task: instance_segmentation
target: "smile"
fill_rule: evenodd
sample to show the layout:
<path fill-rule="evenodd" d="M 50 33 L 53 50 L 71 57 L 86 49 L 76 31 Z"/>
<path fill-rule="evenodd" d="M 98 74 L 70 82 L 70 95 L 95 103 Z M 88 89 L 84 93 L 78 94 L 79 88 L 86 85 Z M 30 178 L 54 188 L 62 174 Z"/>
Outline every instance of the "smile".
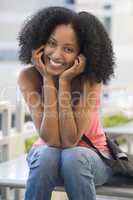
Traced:
<path fill-rule="evenodd" d="M 62 65 L 61 63 L 58 63 L 50 59 L 50 64 L 54 66 L 57 66 L 58 67 Z"/>
<path fill-rule="evenodd" d="M 50 58 L 49 57 L 49 62 L 51 67 L 55 69 L 61 68 L 63 65 L 64 64 L 60 62 L 56 62 Z"/>

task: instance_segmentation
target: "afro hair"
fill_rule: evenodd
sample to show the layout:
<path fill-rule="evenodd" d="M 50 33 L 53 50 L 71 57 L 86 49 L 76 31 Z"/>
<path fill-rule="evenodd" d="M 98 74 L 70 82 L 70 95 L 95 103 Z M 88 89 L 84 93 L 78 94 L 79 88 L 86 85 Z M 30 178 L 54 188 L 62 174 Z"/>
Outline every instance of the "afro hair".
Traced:
<path fill-rule="evenodd" d="M 20 30 L 18 38 L 20 47 L 19 52 L 19 58 L 22 63 L 29 64 L 31 63 L 32 51 L 38 48 L 43 44 L 47 42 L 49 37 L 54 30 L 57 25 L 66 24 L 71 24 L 77 36 L 80 48 L 80 52 L 86 57 L 86 65 L 85 70 L 82 74 L 87 75 L 90 80 L 96 82 L 102 82 L 106 84 L 114 74 L 114 66 L 115 64 L 114 59 L 114 55 L 111 41 L 103 25 L 97 17 L 90 13 L 85 11 L 77 13 L 74 11 L 67 8 L 61 7 L 47 7 L 49 8 L 44 8 L 40 10 L 28 19 L 24 24 L 21 30 Z"/>

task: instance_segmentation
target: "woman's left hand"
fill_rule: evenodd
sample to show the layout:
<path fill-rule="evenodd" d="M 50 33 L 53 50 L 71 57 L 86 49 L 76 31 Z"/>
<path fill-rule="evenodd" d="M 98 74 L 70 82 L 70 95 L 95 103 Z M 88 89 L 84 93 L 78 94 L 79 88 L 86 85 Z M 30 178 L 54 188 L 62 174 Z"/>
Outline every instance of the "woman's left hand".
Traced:
<path fill-rule="evenodd" d="M 75 60 L 75 61 L 72 67 L 64 71 L 60 76 L 60 80 L 66 80 L 70 81 L 75 77 L 83 72 L 85 68 L 86 60 L 85 56 L 82 54 L 80 54 Z"/>

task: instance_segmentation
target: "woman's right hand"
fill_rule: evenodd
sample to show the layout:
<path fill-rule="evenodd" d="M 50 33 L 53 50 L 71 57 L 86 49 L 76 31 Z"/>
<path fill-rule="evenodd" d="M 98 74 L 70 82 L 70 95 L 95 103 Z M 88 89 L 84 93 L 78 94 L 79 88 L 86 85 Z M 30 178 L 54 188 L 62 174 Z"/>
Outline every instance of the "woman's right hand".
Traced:
<path fill-rule="evenodd" d="M 34 66 L 39 72 L 42 76 L 46 78 L 51 78 L 52 80 L 52 75 L 51 75 L 47 72 L 47 68 L 46 67 L 45 62 L 43 62 L 44 58 L 44 45 L 41 46 L 41 47 L 37 49 L 32 51 L 32 58 L 31 60 Z"/>

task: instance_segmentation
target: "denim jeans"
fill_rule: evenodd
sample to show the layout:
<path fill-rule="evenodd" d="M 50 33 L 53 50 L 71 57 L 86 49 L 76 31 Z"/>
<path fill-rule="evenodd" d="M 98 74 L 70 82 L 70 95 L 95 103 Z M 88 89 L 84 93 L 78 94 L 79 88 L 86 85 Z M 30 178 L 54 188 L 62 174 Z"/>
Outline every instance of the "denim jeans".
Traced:
<path fill-rule="evenodd" d="M 82 147 L 76 147 L 64 149 L 55 148 L 41 145 L 41 146 L 32 148 L 27 157 L 28 164 L 30 169 L 27 184 L 25 196 L 25 200 L 50 200 L 53 191 L 55 186 L 64 186 L 68 196 L 69 200 L 96 200 L 96 193 L 95 186 L 104 184 L 106 182 L 112 177 L 112 169 L 104 163 L 94 150 L 90 148 Z"/>

